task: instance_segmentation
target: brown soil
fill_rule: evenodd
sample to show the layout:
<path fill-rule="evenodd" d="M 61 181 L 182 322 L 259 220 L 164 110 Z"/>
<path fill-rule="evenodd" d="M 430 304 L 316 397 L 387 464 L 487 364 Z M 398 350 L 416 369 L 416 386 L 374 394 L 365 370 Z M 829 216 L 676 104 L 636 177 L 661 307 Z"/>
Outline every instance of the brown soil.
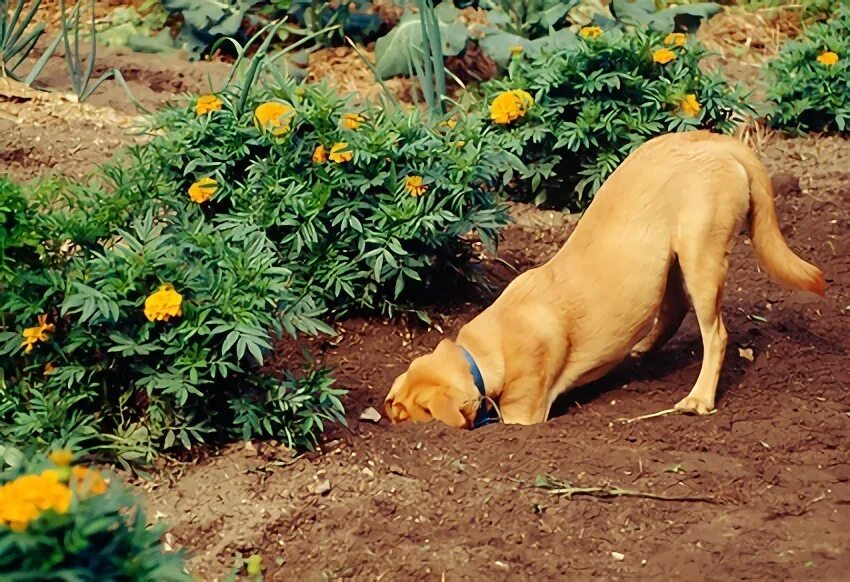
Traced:
<path fill-rule="evenodd" d="M 578 579 L 846 579 L 850 561 L 850 400 L 846 362 L 850 340 L 850 147 L 838 138 L 784 139 L 774 135 L 764 146 L 764 157 L 777 178 L 782 228 L 795 250 L 825 268 L 830 286 L 825 301 L 781 290 L 760 271 L 744 236 L 734 249 L 724 314 L 731 337 L 716 414 L 708 417 L 665 416 L 626 424 L 619 420 L 668 408 L 688 391 L 699 369 L 701 348 L 693 316 L 663 352 L 564 398 L 549 423 L 532 427 L 490 426 L 467 433 L 436 424 L 399 426 L 358 420 L 367 407 L 379 409 L 391 381 L 414 356 L 427 351 L 486 306 L 494 295 L 471 285 L 455 301 L 430 308 L 431 328 L 409 320 L 351 319 L 340 323 L 340 337 L 314 344 L 324 363 L 335 367 L 339 385 L 352 391 L 346 400 L 349 428 L 332 426 L 320 452 L 295 458 L 270 442 L 235 445 L 219 452 L 202 452 L 190 463 L 173 462 L 137 487 L 146 491 L 151 516 L 174 526 L 166 542 L 192 551 L 191 567 L 203 580 L 222 578 L 235 564 L 234 554 L 262 554 L 268 580 L 339 578 L 370 579 L 529 579 L 543 576 Z M 131 140 L 121 125 L 134 113 L 113 89 L 91 102 L 115 109 L 87 109 L 68 102 L 24 96 L 0 98 L 0 167 L 19 178 L 55 171 L 75 176 Z M 567 238 L 575 218 L 517 206 L 518 224 L 505 231 L 498 261 L 485 257 L 482 269 L 501 289 L 518 271 L 547 260 Z M 201 90 L 206 65 L 179 64 L 156 57 L 125 54 L 103 62 L 139 65 L 133 80 L 146 102 L 156 107 L 182 90 Z M 612 486 L 692 500 L 656 500 L 637 497 L 561 497 L 534 486 L 537 475 L 551 475 L 580 487 Z"/>

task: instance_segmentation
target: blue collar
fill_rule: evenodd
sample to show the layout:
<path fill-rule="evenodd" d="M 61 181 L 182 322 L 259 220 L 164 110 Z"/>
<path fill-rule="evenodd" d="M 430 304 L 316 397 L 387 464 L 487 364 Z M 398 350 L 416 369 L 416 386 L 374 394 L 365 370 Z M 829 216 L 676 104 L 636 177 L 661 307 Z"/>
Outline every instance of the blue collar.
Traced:
<path fill-rule="evenodd" d="M 496 411 L 489 411 L 489 404 L 486 398 L 485 384 L 480 369 L 471 354 L 461 346 L 459 346 L 462 352 L 469 365 L 470 372 L 473 378 L 474 383 L 481 397 L 481 401 L 474 420 L 473 429 L 483 426 L 497 419 L 499 416 L 492 414 Z"/>

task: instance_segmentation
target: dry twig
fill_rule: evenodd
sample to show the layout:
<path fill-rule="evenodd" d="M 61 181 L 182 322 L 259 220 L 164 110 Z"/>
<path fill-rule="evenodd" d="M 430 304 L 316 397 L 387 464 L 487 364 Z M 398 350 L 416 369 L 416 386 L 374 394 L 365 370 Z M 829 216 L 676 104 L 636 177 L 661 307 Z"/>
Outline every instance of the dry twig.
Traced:
<path fill-rule="evenodd" d="M 535 480 L 535 487 L 548 490 L 552 494 L 563 496 L 570 500 L 575 495 L 585 495 L 600 498 L 635 497 L 667 501 L 721 503 L 713 497 L 695 496 L 672 496 L 650 492 L 607 486 L 581 487 L 575 486 L 568 482 L 555 479 L 551 477 L 538 476 Z"/>

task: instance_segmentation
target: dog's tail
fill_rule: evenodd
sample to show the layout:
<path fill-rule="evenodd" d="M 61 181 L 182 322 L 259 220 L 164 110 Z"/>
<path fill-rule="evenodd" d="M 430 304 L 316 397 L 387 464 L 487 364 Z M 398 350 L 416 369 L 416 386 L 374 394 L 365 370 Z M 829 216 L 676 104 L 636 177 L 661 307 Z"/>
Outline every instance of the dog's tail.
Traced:
<path fill-rule="evenodd" d="M 749 177 L 750 193 L 749 225 L 751 237 L 759 259 L 765 269 L 781 284 L 788 287 L 807 291 L 824 296 L 826 284 L 823 273 L 819 268 L 803 260 L 789 248 L 780 230 L 775 207 L 773 189 L 766 168 L 753 151 L 743 143 L 735 153 L 735 157 L 744 167 Z"/>

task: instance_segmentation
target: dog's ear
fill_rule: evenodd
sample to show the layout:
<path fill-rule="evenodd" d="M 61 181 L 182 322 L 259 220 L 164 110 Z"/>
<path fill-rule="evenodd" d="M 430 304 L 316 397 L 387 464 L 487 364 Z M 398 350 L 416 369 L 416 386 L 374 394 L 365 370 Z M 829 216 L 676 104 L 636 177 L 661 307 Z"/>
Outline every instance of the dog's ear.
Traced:
<path fill-rule="evenodd" d="M 385 411 L 387 416 L 393 424 L 410 419 L 410 415 L 405 405 L 399 401 L 388 401 L 385 402 Z"/>
<path fill-rule="evenodd" d="M 407 372 L 404 372 L 395 379 L 386 397 L 384 406 L 386 415 L 392 422 L 397 422 L 409 418 L 409 413 L 404 405 L 396 400 L 407 376 Z M 397 403 L 398 407 L 394 408 Z M 398 418 L 402 416 L 405 418 Z"/>
<path fill-rule="evenodd" d="M 440 421 L 449 426 L 456 428 L 469 428 L 469 423 L 467 419 L 461 411 L 461 407 L 442 391 L 434 391 L 432 396 L 428 399 L 426 412 L 435 419 Z"/>

